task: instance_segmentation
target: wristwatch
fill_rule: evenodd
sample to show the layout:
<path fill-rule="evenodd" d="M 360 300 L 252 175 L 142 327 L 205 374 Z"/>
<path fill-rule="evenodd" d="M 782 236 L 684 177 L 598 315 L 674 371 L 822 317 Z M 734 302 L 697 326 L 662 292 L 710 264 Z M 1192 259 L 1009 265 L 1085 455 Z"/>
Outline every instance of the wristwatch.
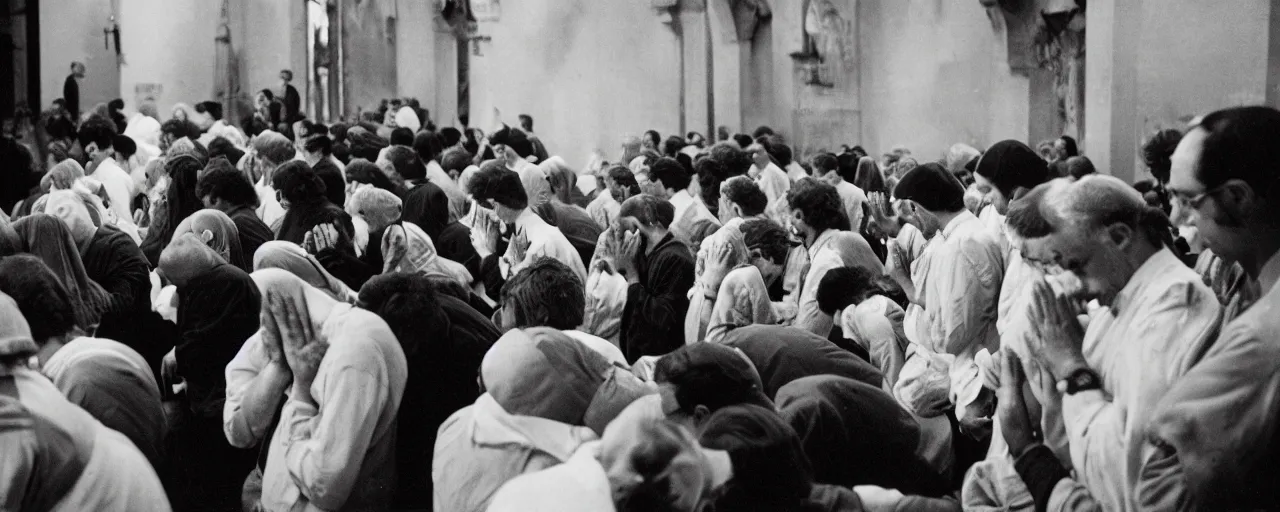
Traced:
<path fill-rule="evenodd" d="M 1095 390 L 1099 390 L 1102 388 L 1101 379 L 1096 372 L 1088 368 L 1079 368 L 1070 373 L 1067 377 L 1057 382 L 1057 389 L 1065 394 L 1072 395 L 1082 391 Z"/>

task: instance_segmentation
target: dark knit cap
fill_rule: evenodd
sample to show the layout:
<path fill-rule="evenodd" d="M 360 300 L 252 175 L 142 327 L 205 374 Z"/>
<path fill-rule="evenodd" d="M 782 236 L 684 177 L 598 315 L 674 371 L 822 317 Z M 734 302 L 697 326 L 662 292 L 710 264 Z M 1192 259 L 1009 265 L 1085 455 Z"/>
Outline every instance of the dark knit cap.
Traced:
<path fill-rule="evenodd" d="M 527 157 L 533 153 L 533 146 L 524 132 L 504 125 L 501 129 L 490 135 L 489 140 L 492 145 L 503 145 L 511 147 L 520 157 Z"/>
<path fill-rule="evenodd" d="M 964 208 L 964 186 L 940 164 L 932 162 L 917 167 L 907 172 L 901 179 L 894 190 L 894 196 L 898 199 L 908 199 L 914 201 L 927 210 L 948 212 L 957 211 Z"/>
<path fill-rule="evenodd" d="M 974 172 L 991 182 L 1008 199 L 1013 199 L 1013 194 L 1019 187 L 1031 189 L 1050 180 L 1047 163 L 1031 148 L 1017 140 L 1006 140 L 997 143 L 989 148 L 980 158 Z"/>

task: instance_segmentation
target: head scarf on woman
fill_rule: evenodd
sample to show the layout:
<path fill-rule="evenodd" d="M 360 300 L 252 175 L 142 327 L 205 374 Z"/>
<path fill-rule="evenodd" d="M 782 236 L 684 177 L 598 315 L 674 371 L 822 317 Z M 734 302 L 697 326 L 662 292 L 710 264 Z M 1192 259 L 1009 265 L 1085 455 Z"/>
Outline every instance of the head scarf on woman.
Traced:
<path fill-rule="evenodd" d="M 846 487 L 872 485 L 899 490 L 906 494 L 941 496 L 948 491 L 948 482 L 932 470 L 915 452 L 920 441 L 919 425 L 892 397 L 879 388 L 847 378 L 831 375 L 820 375 L 801 378 L 782 387 L 775 400 L 783 417 L 797 432 L 813 468 L 815 481 Z"/>
<path fill-rule="evenodd" d="M 79 251 L 66 224 L 54 216 L 43 214 L 33 214 L 17 221 L 13 227 L 17 234 L 23 239 L 25 251 L 39 257 L 58 277 L 67 290 L 72 302 L 78 326 L 90 333 L 98 322 L 103 311 L 107 308 L 110 298 L 106 291 L 88 277 L 81 260 Z"/>
<path fill-rule="evenodd" d="M 147 145 L 155 149 L 155 153 L 159 153 L 159 149 L 161 134 L 161 124 L 155 119 L 149 116 L 139 113 L 135 113 L 129 120 L 123 135 L 133 138 L 139 146 Z"/>
<path fill-rule="evenodd" d="M 205 166 L 197 158 L 188 155 L 167 158 L 165 165 L 165 173 L 169 178 L 164 200 L 165 214 L 152 219 L 152 224 L 141 247 L 149 262 L 155 267 L 158 263 L 160 254 L 173 237 L 173 232 L 184 219 L 203 208 L 203 203 L 195 192 L 199 171 Z"/>
<path fill-rule="evenodd" d="M 575 204 L 573 200 L 573 193 L 577 185 L 577 174 L 570 168 L 560 156 L 552 156 L 537 165 L 546 176 L 549 183 L 554 193 L 554 198 L 565 204 Z"/>
<path fill-rule="evenodd" d="M 487 393 L 509 414 L 544 418 L 571 425 L 587 426 L 598 434 L 630 403 L 651 391 L 630 373 L 610 364 L 605 358 L 586 345 L 553 328 L 512 329 L 498 340 L 485 356 L 480 369 L 481 378 Z"/>
<path fill-rule="evenodd" d="M 213 209 L 203 209 L 187 217 L 176 227 L 173 236 L 177 237 L 187 233 L 194 234 L 207 244 L 226 261 L 247 272 L 252 271 L 241 247 L 238 231 L 233 221 L 223 212 Z"/>
<path fill-rule="evenodd" d="M 170 160 L 182 156 L 191 156 L 197 160 L 202 168 L 208 163 L 209 157 L 207 149 L 188 138 L 184 137 L 174 142 L 170 147 L 166 155 Z"/>
<path fill-rule="evenodd" d="M 259 271 L 273 268 L 288 271 L 313 287 L 325 293 L 336 300 L 348 303 L 354 303 L 357 295 L 345 284 L 333 276 L 312 256 L 299 246 L 287 241 L 269 241 L 261 245 L 253 257 L 253 271 Z"/>

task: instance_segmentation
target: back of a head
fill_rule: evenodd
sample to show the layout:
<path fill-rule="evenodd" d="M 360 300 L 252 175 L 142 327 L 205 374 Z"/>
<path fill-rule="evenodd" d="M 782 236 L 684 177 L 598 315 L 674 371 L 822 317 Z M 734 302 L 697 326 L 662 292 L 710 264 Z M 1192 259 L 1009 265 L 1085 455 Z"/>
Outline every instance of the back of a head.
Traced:
<path fill-rule="evenodd" d="M 297 205 L 312 204 L 324 202 L 326 188 L 323 182 L 310 166 L 300 161 L 290 161 L 279 167 L 272 176 L 272 186 L 275 190 L 279 191 L 283 198 Z"/>
<path fill-rule="evenodd" d="M 739 147 L 744 149 L 752 145 L 754 138 L 749 135 L 741 133 L 737 133 L 732 136 L 732 139 Z"/>
<path fill-rule="evenodd" d="M 801 212 L 805 222 L 819 232 L 848 226 L 849 220 L 843 208 L 843 204 L 835 187 L 825 182 L 810 178 L 797 181 L 787 193 L 786 199 L 790 208 Z"/>
<path fill-rule="evenodd" d="M 347 138 L 351 153 L 354 157 L 363 158 L 370 161 L 376 161 L 382 149 L 389 146 L 388 141 L 379 136 L 375 133 L 363 128 L 357 129 L 352 129 L 348 131 Z"/>
<path fill-rule="evenodd" d="M 223 111 L 221 103 L 213 101 L 205 101 L 198 103 L 195 107 L 196 111 L 202 113 L 206 113 L 215 121 L 223 119 Z"/>
<path fill-rule="evenodd" d="M 81 124 L 78 130 L 77 137 L 82 147 L 87 149 L 91 144 L 96 146 L 100 151 L 111 147 L 117 134 L 117 128 L 113 121 L 101 117 L 93 116 Z"/>
<path fill-rule="evenodd" d="M 42 344 L 50 338 L 66 334 L 76 328 L 76 319 L 69 294 L 55 273 L 38 257 L 27 253 L 0 258 L 0 292 L 8 295 L 16 301 L 22 314 L 29 323 L 33 338 L 38 344 Z"/>
<path fill-rule="evenodd" d="M 811 161 L 815 172 L 825 173 L 839 170 L 839 160 L 837 156 L 833 154 L 824 152 L 814 156 Z"/>
<path fill-rule="evenodd" d="M 724 182 L 721 188 L 721 192 L 727 200 L 741 208 L 743 216 L 757 216 L 764 212 L 768 204 L 767 196 L 755 181 L 745 176 L 736 176 Z"/>
<path fill-rule="evenodd" d="M 724 167 L 727 177 L 747 174 L 753 163 L 751 156 L 742 149 L 746 146 L 739 146 L 733 142 L 720 142 L 711 147 L 708 158 L 716 161 Z"/>
<path fill-rule="evenodd" d="M 397 173 L 406 180 L 419 180 L 426 179 L 426 167 L 424 163 L 413 149 L 407 146 L 397 145 L 393 145 L 388 148 L 385 153 L 385 157 L 392 165 Z"/>
<path fill-rule="evenodd" d="M 204 198 L 220 199 L 234 205 L 257 208 L 259 200 L 253 185 L 243 173 L 233 168 L 217 168 L 208 171 L 198 179 L 196 190 L 197 197 Z"/>
<path fill-rule="evenodd" d="M 677 191 L 686 190 L 693 179 L 681 163 L 673 158 L 663 157 L 656 160 L 649 170 L 655 180 L 661 181 L 664 187 Z"/>
<path fill-rule="evenodd" d="M 855 181 L 858 169 L 860 158 L 851 153 L 843 153 L 837 157 L 839 174 L 844 181 L 851 183 Z"/>
<path fill-rule="evenodd" d="M 671 135 L 663 142 L 662 149 L 663 156 L 674 157 L 687 145 L 685 139 L 675 135 Z"/>
<path fill-rule="evenodd" d="M 1050 174 L 1047 162 L 1023 142 L 1013 140 L 1004 140 L 996 143 L 980 156 L 974 172 L 992 183 L 1006 199 L 1013 200 L 1016 192 L 1019 188 L 1029 190 L 1053 178 Z"/>
<path fill-rule="evenodd" d="M 444 147 L 450 148 L 458 144 L 462 137 L 462 132 L 453 127 L 445 127 L 440 130 L 440 135 L 442 138 Z"/>
<path fill-rule="evenodd" d="M 582 326 L 585 308 L 584 282 L 566 265 L 555 259 L 544 257 L 536 260 L 522 269 L 508 280 L 502 288 L 502 304 L 513 306 L 515 328 L 538 327 L 549 327 L 561 330 L 571 330 Z"/>
<path fill-rule="evenodd" d="M 818 285 L 817 294 L 818 307 L 825 314 L 832 315 L 837 311 L 856 305 L 868 296 L 880 293 L 879 282 L 879 275 L 864 267 L 851 266 L 832 269 L 825 274 Z"/>
<path fill-rule="evenodd" d="M 812 470 L 798 435 L 776 412 L 752 405 L 725 407 L 713 414 L 703 427 L 699 440 L 703 447 L 728 451 L 733 467 L 733 476 L 715 505 L 718 510 L 802 510 L 809 496 L 813 482 Z"/>
<path fill-rule="evenodd" d="M 519 210 L 528 207 L 528 195 L 520 179 L 519 174 L 506 168 L 500 161 L 491 161 L 486 163 L 472 176 L 468 186 L 469 193 L 479 202 L 491 200 L 501 204 L 508 208 Z"/>
<path fill-rule="evenodd" d="M 763 258 L 779 265 L 785 264 L 788 255 L 792 247 L 792 243 L 789 235 L 781 225 L 771 219 L 753 219 L 743 223 L 739 228 L 743 234 L 743 240 L 748 250 L 753 251 L 758 250 Z"/>
<path fill-rule="evenodd" d="M 1153 176 L 1161 183 L 1167 183 L 1170 177 L 1171 157 L 1183 135 L 1180 131 L 1172 129 L 1165 129 L 1157 132 L 1147 141 L 1142 145 L 1142 154 L 1144 162 Z"/>
<path fill-rule="evenodd" d="M 619 218 L 633 217 L 642 224 L 646 226 L 659 226 L 664 229 L 668 229 L 672 219 L 662 211 L 664 203 L 669 207 L 670 203 L 663 199 L 647 194 L 641 194 L 631 197 L 622 203 L 619 213 Z M 669 216 L 674 216 L 673 208 Z"/>
<path fill-rule="evenodd" d="M 1079 156 L 1067 158 L 1065 162 L 1067 175 L 1077 179 L 1097 172 L 1089 157 Z"/>
<path fill-rule="evenodd" d="M 133 157 L 137 150 L 137 144 L 132 138 L 122 135 L 116 135 L 113 140 L 113 149 L 125 159 Z"/>
<path fill-rule="evenodd" d="M 674 389 L 674 398 L 680 410 L 690 413 L 698 406 L 706 407 L 712 413 L 724 407 L 742 404 L 751 404 L 772 408 L 772 403 L 764 393 L 764 387 L 752 363 L 735 349 L 717 343 L 695 343 L 681 347 L 661 358 L 655 364 L 653 378 L 659 384 L 670 384 Z"/>
<path fill-rule="evenodd" d="M 854 179 L 854 185 L 866 192 L 887 192 L 887 188 L 885 178 L 883 173 L 873 158 L 864 156 L 859 159 L 857 166 L 857 170 Z"/>
<path fill-rule="evenodd" d="M 774 136 L 775 134 L 774 130 L 770 127 L 766 125 L 761 125 L 754 130 L 751 135 L 753 139 L 758 139 L 762 137 L 769 136 Z"/>
<path fill-rule="evenodd" d="M 431 336 L 440 332 L 444 316 L 429 279 L 426 275 L 419 273 L 394 272 L 375 276 L 365 283 L 359 293 L 359 306 L 376 314 L 384 320 L 398 339 L 407 357 L 412 357 L 422 351 L 433 352 L 428 345 L 433 342 L 444 343 L 448 341 L 444 336 Z"/>
<path fill-rule="evenodd" d="M 465 150 L 461 148 L 452 148 L 445 151 L 440 158 L 440 162 L 443 169 L 446 173 L 453 172 L 462 173 L 468 166 L 472 165 L 473 156 Z"/>
<path fill-rule="evenodd" d="M 410 128 L 398 127 L 393 130 L 390 135 L 390 144 L 394 146 L 412 146 L 414 141 L 414 133 Z"/>
<path fill-rule="evenodd" d="M 258 156 L 273 165 L 280 165 L 293 159 L 296 154 L 295 146 L 283 135 L 273 131 L 264 131 L 255 138 L 252 145 L 254 150 Z"/>
<path fill-rule="evenodd" d="M 899 199 L 912 200 L 925 209 L 934 212 L 956 212 L 964 209 L 964 188 L 957 178 L 938 163 L 927 163 L 908 171 L 900 180 L 894 190 L 895 197 Z"/>
<path fill-rule="evenodd" d="M 412 144 L 421 161 L 426 162 L 441 159 L 441 154 L 444 150 L 444 146 L 439 135 L 434 132 L 427 131 L 423 131 L 416 134 L 413 139 Z"/>
<path fill-rule="evenodd" d="M 376 164 L 364 159 L 355 159 L 346 165 L 344 172 L 347 182 L 353 182 L 372 185 L 383 190 L 394 191 L 395 187 L 383 172 L 379 168 Z"/>
<path fill-rule="evenodd" d="M 316 135 L 306 139 L 304 143 L 304 150 L 310 153 L 317 153 L 322 156 L 328 156 L 332 154 L 333 142 L 327 135 Z"/>

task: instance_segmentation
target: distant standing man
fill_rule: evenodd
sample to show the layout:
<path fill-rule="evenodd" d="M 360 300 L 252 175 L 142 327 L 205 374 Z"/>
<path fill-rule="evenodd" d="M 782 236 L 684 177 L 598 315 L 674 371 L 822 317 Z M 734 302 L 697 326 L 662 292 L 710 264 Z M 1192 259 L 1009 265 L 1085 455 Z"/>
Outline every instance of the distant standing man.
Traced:
<path fill-rule="evenodd" d="M 86 71 L 85 65 L 80 62 L 71 62 L 71 73 L 66 79 L 64 83 L 63 96 L 66 108 L 72 118 L 73 122 L 78 123 L 81 111 L 80 106 L 79 81 L 84 79 Z"/>
<path fill-rule="evenodd" d="M 281 86 L 285 108 L 285 116 L 286 122 L 291 123 L 295 122 L 300 111 L 301 101 L 298 91 L 290 84 L 293 78 L 293 74 L 291 70 L 285 69 L 280 72 Z"/>

